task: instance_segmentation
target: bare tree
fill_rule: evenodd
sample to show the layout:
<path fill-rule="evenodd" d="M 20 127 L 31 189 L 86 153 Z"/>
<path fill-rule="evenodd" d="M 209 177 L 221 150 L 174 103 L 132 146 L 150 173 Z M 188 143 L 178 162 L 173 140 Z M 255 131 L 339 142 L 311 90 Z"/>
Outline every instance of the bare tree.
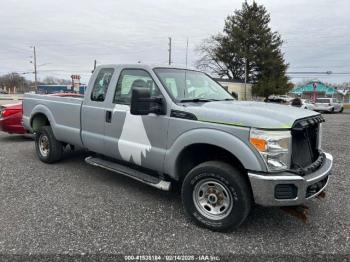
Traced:
<path fill-rule="evenodd" d="M 1 76 L 0 77 L 0 87 L 3 88 L 11 89 L 13 91 L 16 87 L 16 91 L 20 93 L 26 92 L 29 86 L 30 86 L 30 82 L 27 81 L 24 77 L 17 73 L 12 73 Z"/>
<path fill-rule="evenodd" d="M 65 85 L 69 85 L 73 82 L 72 81 L 67 79 L 63 79 L 51 76 L 48 76 L 41 81 L 44 84 L 54 84 Z"/>
<path fill-rule="evenodd" d="M 204 40 L 204 41 L 201 46 L 197 47 L 197 51 L 201 53 L 202 57 L 196 62 L 196 67 L 204 71 L 212 73 L 220 77 L 227 77 L 230 79 L 234 78 L 234 75 L 228 70 L 227 66 L 224 62 L 219 59 L 219 54 L 218 56 L 220 45 L 221 44 L 217 38 L 217 37 L 211 37 L 211 38 Z"/>

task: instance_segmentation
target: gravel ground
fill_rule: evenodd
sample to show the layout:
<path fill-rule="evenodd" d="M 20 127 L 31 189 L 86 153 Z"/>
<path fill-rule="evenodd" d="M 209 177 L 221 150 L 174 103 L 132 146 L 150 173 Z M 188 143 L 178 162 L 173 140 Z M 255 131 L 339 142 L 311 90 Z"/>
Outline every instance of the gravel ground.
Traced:
<path fill-rule="evenodd" d="M 309 208 L 309 221 L 307 225 L 278 208 L 254 207 L 246 222 L 236 231 L 229 233 L 217 233 L 195 226 L 185 218 L 179 195 L 173 192 L 162 192 L 120 175 L 84 164 L 84 153 L 78 152 L 68 153 L 62 162 L 52 165 L 47 165 L 39 161 L 34 153 L 34 144 L 31 139 L 0 133 L 0 254 L 38 254 L 77 253 L 170 254 L 201 254 L 205 253 L 226 254 L 331 254 L 350 254 L 350 209 L 349 198 L 350 176 L 349 172 L 350 150 L 350 113 L 325 115 L 323 148 L 334 155 L 335 160 L 333 174 L 324 200 L 313 200 L 307 204 Z"/>

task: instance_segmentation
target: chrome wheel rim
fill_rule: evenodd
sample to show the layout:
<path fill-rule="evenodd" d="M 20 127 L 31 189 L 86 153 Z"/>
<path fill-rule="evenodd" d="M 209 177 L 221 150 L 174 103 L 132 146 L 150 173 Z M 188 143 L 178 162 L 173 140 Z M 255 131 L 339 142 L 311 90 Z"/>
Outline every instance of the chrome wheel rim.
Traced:
<path fill-rule="evenodd" d="M 211 178 L 209 179 L 204 179 L 198 182 L 195 187 L 193 193 L 193 200 L 196 207 L 200 214 L 207 218 L 214 220 L 219 220 L 227 217 L 230 213 L 232 209 L 233 205 L 233 200 L 231 192 L 228 189 L 222 182 L 216 179 Z"/>
<path fill-rule="evenodd" d="M 39 138 L 39 149 L 40 153 L 43 157 L 47 157 L 49 153 L 49 141 L 47 136 L 45 135 L 41 135 Z"/>

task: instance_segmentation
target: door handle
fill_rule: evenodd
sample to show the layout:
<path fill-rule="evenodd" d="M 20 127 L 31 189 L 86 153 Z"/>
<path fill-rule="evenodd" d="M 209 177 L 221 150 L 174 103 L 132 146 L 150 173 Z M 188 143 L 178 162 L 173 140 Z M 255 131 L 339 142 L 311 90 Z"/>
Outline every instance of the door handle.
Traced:
<path fill-rule="evenodd" d="M 106 111 L 106 116 L 105 120 L 107 123 L 111 123 L 112 119 L 112 111 Z"/>

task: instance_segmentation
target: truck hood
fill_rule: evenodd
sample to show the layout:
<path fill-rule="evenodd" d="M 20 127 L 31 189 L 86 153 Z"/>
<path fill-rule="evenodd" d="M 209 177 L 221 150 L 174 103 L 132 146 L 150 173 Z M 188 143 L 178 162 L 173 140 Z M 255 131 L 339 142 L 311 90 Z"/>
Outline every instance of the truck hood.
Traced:
<path fill-rule="evenodd" d="M 319 113 L 309 110 L 292 107 L 284 105 L 260 102 L 236 101 L 219 101 L 217 102 L 195 103 L 189 103 L 183 104 L 187 111 L 195 115 L 199 121 L 230 125 L 247 127 L 251 127 L 269 129 L 290 129 L 295 121 L 299 119 L 319 115 Z"/>

